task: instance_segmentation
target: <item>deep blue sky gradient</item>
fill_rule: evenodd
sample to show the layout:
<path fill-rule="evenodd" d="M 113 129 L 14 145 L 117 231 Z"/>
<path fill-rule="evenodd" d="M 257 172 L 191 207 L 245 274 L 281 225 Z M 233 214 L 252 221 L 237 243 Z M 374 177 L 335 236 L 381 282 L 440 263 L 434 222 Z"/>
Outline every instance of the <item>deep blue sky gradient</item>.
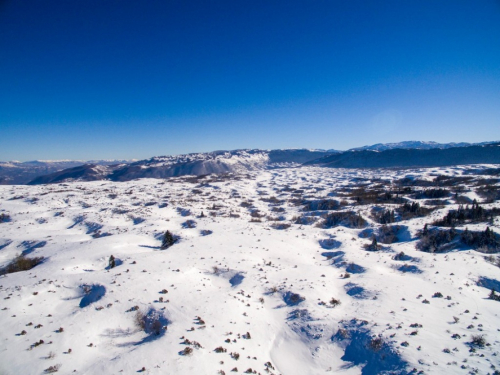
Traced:
<path fill-rule="evenodd" d="M 0 160 L 130 158 L 145 158 L 155 155 L 242 148 L 325 148 L 344 149 L 368 144 L 406 140 L 463 141 L 475 142 L 500 139 L 500 1 L 494 0 L 300 1 L 220 1 L 0 0 Z"/>

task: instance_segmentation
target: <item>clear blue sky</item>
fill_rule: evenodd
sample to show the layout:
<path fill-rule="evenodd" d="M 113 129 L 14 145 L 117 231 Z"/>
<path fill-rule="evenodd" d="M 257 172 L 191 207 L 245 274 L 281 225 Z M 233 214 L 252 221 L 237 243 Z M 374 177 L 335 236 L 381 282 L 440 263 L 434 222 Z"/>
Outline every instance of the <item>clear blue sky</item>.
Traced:
<path fill-rule="evenodd" d="M 242 148 L 323 148 L 345 149 L 368 144 L 406 140 L 463 141 L 476 142 L 500 139 L 500 0 L 433 0 L 355 1 L 315 0 L 311 1 L 233 0 L 226 1 L 26 0 L 0 0 L 0 160 L 131 158 L 144 158 L 157 155 Z"/>

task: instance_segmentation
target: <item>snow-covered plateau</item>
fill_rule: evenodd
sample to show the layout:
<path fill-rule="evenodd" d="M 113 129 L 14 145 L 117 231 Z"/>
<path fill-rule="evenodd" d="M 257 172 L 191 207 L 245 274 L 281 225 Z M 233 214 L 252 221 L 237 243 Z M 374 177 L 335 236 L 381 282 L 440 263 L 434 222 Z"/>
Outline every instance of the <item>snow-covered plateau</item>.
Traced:
<path fill-rule="evenodd" d="M 305 167 L 126 181 L 96 181 L 53 184 L 0 186 L 0 375 L 57 373 L 66 374 L 298 374 L 500 374 L 500 296 L 500 221 L 500 165 L 469 165 L 465 166 L 407 169 L 344 169 Z M 260 164 L 266 156 L 250 156 L 247 163 Z"/>

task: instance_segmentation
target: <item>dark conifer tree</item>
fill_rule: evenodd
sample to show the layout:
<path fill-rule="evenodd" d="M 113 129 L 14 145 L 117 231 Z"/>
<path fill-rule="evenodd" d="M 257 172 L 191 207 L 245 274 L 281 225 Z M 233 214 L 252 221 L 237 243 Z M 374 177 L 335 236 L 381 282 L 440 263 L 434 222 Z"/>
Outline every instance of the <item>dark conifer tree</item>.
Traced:
<path fill-rule="evenodd" d="M 171 246 L 175 243 L 175 240 L 172 234 L 167 230 L 164 235 L 161 247 L 163 249 L 165 249 Z"/>

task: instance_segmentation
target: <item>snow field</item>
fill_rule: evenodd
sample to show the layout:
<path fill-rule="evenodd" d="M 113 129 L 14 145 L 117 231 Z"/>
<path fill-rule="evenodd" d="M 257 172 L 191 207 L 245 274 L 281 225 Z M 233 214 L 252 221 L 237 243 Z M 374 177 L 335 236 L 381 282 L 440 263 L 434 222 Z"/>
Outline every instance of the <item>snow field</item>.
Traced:
<path fill-rule="evenodd" d="M 349 374 L 406 373 L 444 374 L 492 373 L 499 368 L 499 302 L 488 299 L 489 289 L 476 285 L 480 277 L 499 281 L 499 268 L 484 259 L 484 253 L 463 248 L 444 253 L 426 253 L 416 249 L 418 231 L 456 206 L 451 200 L 427 216 L 394 223 L 407 227 L 407 234 L 398 242 L 382 245 L 379 251 L 366 251 L 372 239 L 359 237 L 363 230 L 381 226 L 370 217 L 374 204 L 358 205 L 346 198 L 348 205 L 340 210 L 354 210 L 368 221 L 364 228 L 351 228 L 341 225 L 329 229 L 317 226 L 321 219 L 310 225 L 295 224 L 294 218 L 304 214 L 302 205 L 294 203 L 294 199 L 340 199 L 338 192 L 361 185 L 370 186 L 384 182 L 388 186 L 406 176 L 432 181 L 436 175 L 467 176 L 475 167 L 379 171 L 288 168 L 237 175 L 196 178 L 144 179 L 120 183 L 104 181 L 32 186 L 0 186 L 0 212 L 9 213 L 11 221 L 0 224 L 0 268 L 20 254 L 45 257 L 45 261 L 31 270 L 0 276 L 0 374 L 40 374 L 50 367 L 60 364 L 59 373 L 105 374 L 143 372 L 150 374 L 229 374 L 236 367 L 238 373 L 306 374 L 341 373 Z M 145 313 L 152 308 L 163 315 L 168 322 L 160 335 L 142 330 L 135 324 L 135 306 Z M 177 243 L 165 250 L 160 249 L 162 234 L 167 230 L 180 237 Z M 483 334 L 489 345 L 471 352 L 472 334 Z M 468 229 L 483 230 L 487 225 L 499 234 L 498 217 L 492 223 L 467 224 Z M 369 351 L 371 340 L 381 337 L 385 347 Z M 110 254 L 118 260 L 116 268 L 106 270 Z M 472 188 L 464 194 L 473 200 L 481 197 Z M 394 256 L 403 251 L 411 260 L 393 260 Z M 287 229 L 274 229 L 275 222 L 291 224 Z M 333 308 L 328 301 L 336 297 L 342 304 Z M 190 355 L 180 354 L 187 347 L 194 349 Z M 484 203 L 485 207 L 498 207 L 498 202 Z M 444 298 L 432 297 L 438 291 Z M 220 346 L 227 352 L 214 352 Z"/>

